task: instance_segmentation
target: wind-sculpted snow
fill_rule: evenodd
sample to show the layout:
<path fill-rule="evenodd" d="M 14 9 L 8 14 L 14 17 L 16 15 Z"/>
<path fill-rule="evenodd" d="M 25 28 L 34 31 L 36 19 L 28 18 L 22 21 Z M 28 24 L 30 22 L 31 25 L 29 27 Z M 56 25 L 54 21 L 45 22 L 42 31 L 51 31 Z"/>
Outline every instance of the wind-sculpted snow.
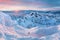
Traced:
<path fill-rule="evenodd" d="M 0 40 L 59 40 L 60 36 L 59 33 L 60 35 L 60 15 L 59 17 L 60 14 L 55 12 L 55 15 L 54 12 L 49 12 L 35 11 L 31 11 L 27 10 L 29 11 L 24 12 L 26 11 L 22 11 L 21 13 L 21 11 L 16 14 L 15 12 L 11 12 L 10 14 L 10 12 L 8 13 L 7 11 L 3 12 L 4 11 L 0 12 Z M 27 12 L 28 12 L 28 13 L 27 14 Z"/>

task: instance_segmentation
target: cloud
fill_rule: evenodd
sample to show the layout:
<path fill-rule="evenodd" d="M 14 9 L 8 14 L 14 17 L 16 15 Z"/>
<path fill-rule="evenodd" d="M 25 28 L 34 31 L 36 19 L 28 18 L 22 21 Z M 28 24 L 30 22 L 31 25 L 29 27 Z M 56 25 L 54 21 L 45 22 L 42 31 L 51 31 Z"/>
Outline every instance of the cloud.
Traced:
<path fill-rule="evenodd" d="M 33 7 L 31 6 L 38 7 L 44 7 L 45 5 L 45 7 L 49 5 L 47 4 L 42 2 L 42 1 L 30 0 L 0 0 L 0 4 L 4 4 L 13 5 L 20 5 L 25 6 L 29 6 Z"/>
<path fill-rule="evenodd" d="M 25 9 L 23 10 L 28 9 L 33 9 L 33 10 L 37 9 L 47 8 L 48 9 L 49 8 L 60 7 L 60 0 L 0 0 L 0 11 L 2 9 L 6 10 L 5 9 L 13 10 L 14 8 L 15 10 L 20 9 L 20 10 L 23 9 L 21 10 Z M 45 10 L 47 9 L 43 9 Z M 2 7 L 2 5 L 3 5 L 3 6 Z"/>
<path fill-rule="evenodd" d="M 44 1 L 42 2 L 46 3 L 50 5 L 50 7 L 55 7 L 60 6 L 60 0 L 40 0 L 38 1 Z"/>

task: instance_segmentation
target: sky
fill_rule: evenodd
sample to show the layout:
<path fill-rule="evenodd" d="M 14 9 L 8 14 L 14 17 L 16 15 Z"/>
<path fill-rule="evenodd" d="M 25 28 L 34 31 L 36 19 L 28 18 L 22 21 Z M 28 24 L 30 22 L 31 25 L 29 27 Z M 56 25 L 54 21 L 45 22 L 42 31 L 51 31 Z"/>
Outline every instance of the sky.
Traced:
<path fill-rule="evenodd" d="M 46 10 L 46 8 L 49 9 L 53 8 L 51 9 L 60 8 L 60 0 L 0 0 L 0 10 L 27 10 L 25 9 L 30 10 L 28 9 L 33 10 L 42 10 L 40 9 Z"/>

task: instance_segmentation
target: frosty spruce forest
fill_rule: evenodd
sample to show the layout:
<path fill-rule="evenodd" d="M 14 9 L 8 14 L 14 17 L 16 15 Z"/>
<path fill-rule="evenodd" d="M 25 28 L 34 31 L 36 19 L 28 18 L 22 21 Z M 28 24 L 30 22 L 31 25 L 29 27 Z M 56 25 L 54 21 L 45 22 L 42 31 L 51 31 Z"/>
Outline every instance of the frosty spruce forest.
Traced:
<path fill-rule="evenodd" d="M 0 40 L 60 40 L 60 0 L 0 0 Z"/>
<path fill-rule="evenodd" d="M 3 40 L 60 40 L 59 37 L 60 39 L 60 11 L 59 10 L 49 11 L 43 11 L 29 10 L 20 10 L 22 11 L 18 11 L 16 15 L 16 12 L 14 11 L 0 11 L 0 39 Z"/>

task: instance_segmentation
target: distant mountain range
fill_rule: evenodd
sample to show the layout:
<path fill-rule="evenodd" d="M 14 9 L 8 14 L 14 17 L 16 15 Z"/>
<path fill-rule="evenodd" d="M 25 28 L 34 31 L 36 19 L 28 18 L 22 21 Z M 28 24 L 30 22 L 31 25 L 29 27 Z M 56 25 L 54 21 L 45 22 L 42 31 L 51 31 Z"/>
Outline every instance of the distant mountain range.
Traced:
<path fill-rule="evenodd" d="M 59 13 L 60 13 L 60 10 L 49 10 L 45 11 L 37 10 L 19 10 L 18 13 L 24 13 L 29 14 L 31 12 L 35 12 L 44 13 L 48 13 L 51 12 L 49 13 L 53 12 L 56 13 L 54 12 Z M 3 11 L 1 12 L 8 13 L 15 13 L 15 11 Z"/>

